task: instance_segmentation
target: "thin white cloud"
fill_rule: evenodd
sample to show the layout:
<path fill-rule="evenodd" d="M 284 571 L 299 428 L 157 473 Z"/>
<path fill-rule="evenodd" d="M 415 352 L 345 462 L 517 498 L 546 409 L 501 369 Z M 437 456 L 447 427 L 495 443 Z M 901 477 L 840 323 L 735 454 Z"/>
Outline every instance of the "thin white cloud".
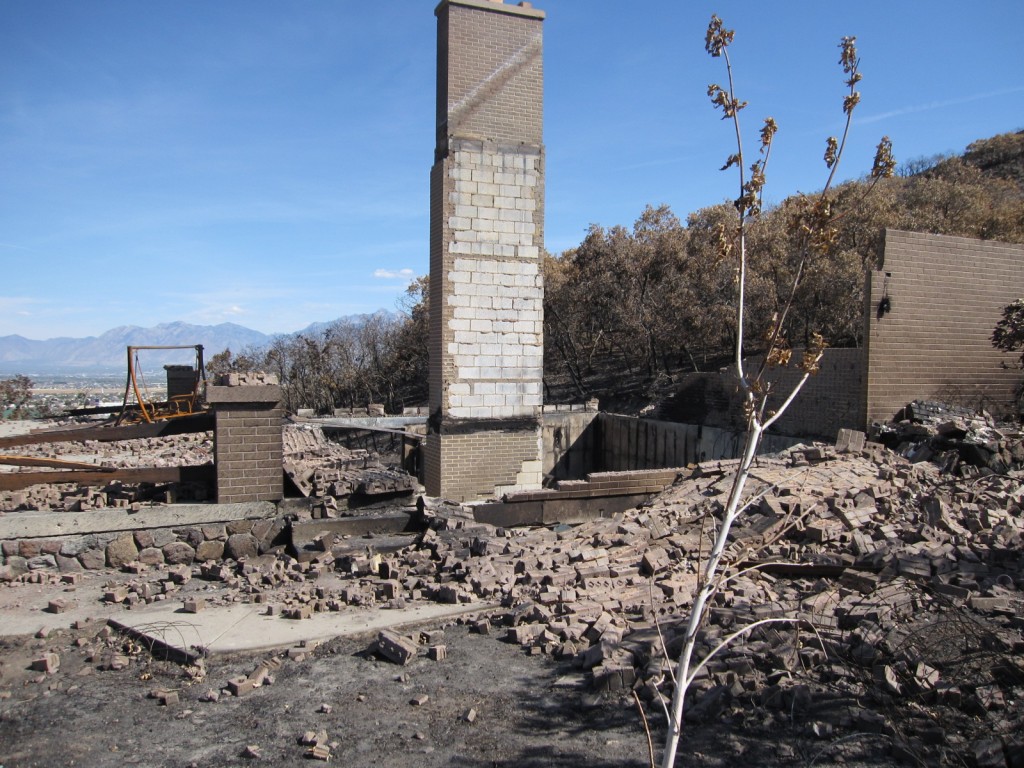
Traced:
<path fill-rule="evenodd" d="M 0 296 L 0 313 L 8 315 L 30 316 L 33 314 L 32 307 L 37 306 L 43 303 L 38 299 L 30 297 L 8 296 Z"/>
<path fill-rule="evenodd" d="M 415 271 L 411 269 L 405 268 L 397 270 L 379 268 L 373 271 L 374 278 L 389 279 L 401 279 L 410 280 L 415 277 Z"/>
<path fill-rule="evenodd" d="M 16 296 L 0 296 L 0 336 L 16 334 L 32 339 L 44 339 L 65 336 L 84 336 L 95 335 L 116 325 L 123 324 L 116 301 L 105 305 L 102 314 L 90 306 L 84 307 L 46 297 Z M 96 318 L 102 318 L 105 325 L 97 328 Z"/>
<path fill-rule="evenodd" d="M 904 107 L 904 108 L 865 117 L 858 117 L 856 121 L 860 125 L 875 123 L 896 117 L 963 105 L 974 102 L 1024 92 L 1024 86 L 979 94 L 961 98 L 932 102 Z"/>
<path fill-rule="evenodd" d="M 233 321 L 241 319 L 244 325 L 245 319 L 253 315 L 253 311 L 238 304 L 232 304 L 211 302 L 201 306 L 195 306 L 190 308 L 182 307 L 178 315 L 174 314 L 175 310 L 169 308 L 170 316 L 174 319 L 180 319 L 200 325 L 212 325 L 227 321 Z"/>

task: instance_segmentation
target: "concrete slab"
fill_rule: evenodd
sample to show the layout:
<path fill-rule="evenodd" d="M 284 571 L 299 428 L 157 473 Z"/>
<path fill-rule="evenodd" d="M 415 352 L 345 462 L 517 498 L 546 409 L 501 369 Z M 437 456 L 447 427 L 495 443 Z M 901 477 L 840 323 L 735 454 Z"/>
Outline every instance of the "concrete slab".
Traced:
<path fill-rule="evenodd" d="M 369 514 L 327 519 L 319 519 L 303 522 L 294 522 L 291 526 L 293 544 L 311 541 L 320 534 L 329 533 L 341 536 L 364 536 L 368 534 L 384 534 L 408 532 L 419 532 L 425 528 L 420 515 L 415 515 L 406 512 L 394 513 Z"/>
<path fill-rule="evenodd" d="M 427 416 L 397 416 L 369 417 L 345 416 L 343 417 L 311 418 L 293 418 L 294 422 L 316 424 L 324 428 L 353 429 L 372 429 L 402 431 L 406 426 L 425 425 L 427 421 Z"/>
<path fill-rule="evenodd" d="M 127 608 L 123 605 L 104 603 L 101 597 L 113 586 L 139 580 L 139 576 L 107 570 L 82 574 L 79 584 L 19 584 L 0 589 L 0 637 L 34 634 L 44 628 L 50 631 L 68 629 L 75 621 L 104 622 L 164 650 L 170 658 L 194 658 L 200 655 L 271 650 L 294 646 L 305 640 L 323 641 L 336 637 L 375 633 L 384 628 L 399 628 L 444 621 L 463 615 L 496 610 L 500 603 L 482 602 L 455 605 L 429 602 L 410 603 L 402 610 L 381 607 L 346 607 L 343 611 L 316 613 L 309 619 L 298 620 L 266 615 L 267 604 L 221 602 L 232 590 L 205 585 L 199 590 L 187 588 L 164 601 Z M 182 601 L 190 597 L 206 599 L 207 607 L 197 613 L 185 613 Z M 340 585 L 341 579 L 335 574 L 325 574 L 318 583 L 329 590 Z M 47 606 L 57 598 L 65 602 L 65 609 L 59 613 L 48 612 Z"/>
<path fill-rule="evenodd" d="M 106 572 L 102 575 L 94 574 L 83 575 L 83 581 L 77 585 L 39 585 L 29 584 L 7 587 L 0 590 L 0 636 L 11 636 L 33 634 L 43 628 L 51 631 L 70 627 L 75 621 L 106 621 L 109 617 L 126 612 L 124 606 L 103 603 L 101 599 L 109 584 L 127 582 L 130 577 L 126 574 Z M 60 614 L 47 611 L 49 602 L 58 599 L 64 600 L 66 607 Z"/>
<path fill-rule="evenodd" d="M 457 605 L 423 602 L 400 609 L 370 608 L 352 608 L 341 611 L 314 614 L 312 618 L 299 620 L 266 615 L 266 604 L 239 604 L 211 607 L 194 614 L 185 613 L 179 604 L 152 606 L 118 614 L 109 619 L 111 626 L 150 640 L 160 646 L 183 655 L 253 652 L 292 647 L 303 641 L 322 641 L 344 636 L 353 636 L 448 619 L 467 614 L 496 609 L 499 603 L 477 603 Z"/>

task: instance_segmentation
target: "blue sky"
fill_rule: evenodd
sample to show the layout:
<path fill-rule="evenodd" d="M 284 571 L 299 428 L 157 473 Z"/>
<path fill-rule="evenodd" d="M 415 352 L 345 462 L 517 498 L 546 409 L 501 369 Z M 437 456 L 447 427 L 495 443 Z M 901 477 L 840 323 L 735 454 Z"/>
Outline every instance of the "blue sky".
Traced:
<path fill-rule="evenodd" d="M 96 335 L 118 325 L 235 322 L 265 332 L 289 332 L 339 316 L 393 308 L 410 277 L 428 272 L 428 175 L 434 148 L 435 0 L 174 0 L 3 0 L 0 13 L 0 333 L 35 338 Z M 707 83 L 725 81 L 722 62 L 705 55 L 702 36 L 713 11 L 737 32 L 732 52 L 750 143 L 764 115 L 780 124 L 766 191 L 770 200 L 821 187 L 824 138 L 841 130 L 842 75 L 837 65 L 839 37 L 856 34 L 865 81 L 843 176 L 859 176 L 869 168 L 878 137 L 891 135 L 898 160 L 962 150 L 972 140 L 1024 128 L 1024 4 L 1018 1 L 708 2 L 701 0 L 536 0 L 545 20 L 546 247 L 556 254 L 579 243 L 591 223 L 630 225 L 647 204 L 668 203 L 680 216 L 735 195 L 735 177 L 716 170 L 733 150 L 730 132 L 706 100 Z"/>

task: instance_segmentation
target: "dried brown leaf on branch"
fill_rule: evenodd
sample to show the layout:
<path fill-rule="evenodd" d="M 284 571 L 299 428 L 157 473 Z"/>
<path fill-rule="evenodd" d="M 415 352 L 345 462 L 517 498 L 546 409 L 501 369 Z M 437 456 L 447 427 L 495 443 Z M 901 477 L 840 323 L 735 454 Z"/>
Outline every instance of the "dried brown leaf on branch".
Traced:
<path fill-rule="evenodd" d="M 728 30 L 724 28 L 722 20 L 717 15 L 713 15 L 710 22 L 706 33 L 705 46 L 707 52 L 714 57 L 718 57 L 722 55 L 723 50 L 732 43 L 735 34 L 734 30 Z"/>

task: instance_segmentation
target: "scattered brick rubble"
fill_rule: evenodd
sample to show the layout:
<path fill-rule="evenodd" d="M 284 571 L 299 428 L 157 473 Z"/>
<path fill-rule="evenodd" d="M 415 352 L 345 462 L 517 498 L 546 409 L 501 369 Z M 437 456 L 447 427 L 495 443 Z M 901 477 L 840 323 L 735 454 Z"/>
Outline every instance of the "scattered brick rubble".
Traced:
<path fill-rule="evenodd" d="M 235 372 L 220 374 L 217 379 L 217 384 L 221 386 L 249 386 L 280 385 L 280 380 L 277 374 L 259 371 L 252 371 L 250 372 Z"/>
<path fill-rule="evenodd" d="M 965 409 L 930 401 L 915 401 L 908 405 L 888 424 L 874 426 L 873 432 L 876 439 L 912 461 L 934 461 L 946 471 L 961 477 L 973 477 L 985 468 L 997 473 L 1024 468 L 1024 438 L 1019 428 L 1004 424 L 997 425 L 988 414 L 979 415 Z"/>
<path fill-rule="evenodd" d="M 990 462 L 949 461 L 949 429 L 926 435 L 932 453 L 909 452 L 940 461 L 914 463 L 855 433 L 840 435 L 841 454 L 827 446 L 801 447 L 758 461 L 750 487 L 752 507 L 730 537 L 732 562 L 763 567 L 734 575 L 717 594 L 699 639 L 702 658 L 727 635 L 761 618 L 800 618 L 802 624 L 766 624 L 754 629 L 707 663 L 693 684 L 687 719 L 774 717 L 783 721 L 799 710 L 814 736 L 829 740 L 844 732 L 871 731 L 889 737 L 898 753 L 931 763 L 951 754 L 970 755 L 977 765 L 1022 765 L 1024 669 L 1019 611 L 1024 575 L 1021 542 L 1024 473 L 1018 468 L 995 473 Z M 696 566 L 710 545 L 709 533 L 729 491 L 733 461 L 701 464 L 646 508 L 573 527 L 503 530 L 475 523 L 471 508 L 437 504 L 431 526 L 416 547 L 382 564 L 390 579 L 437 600 L 468 603 L 500 599 L 505 608 L 474 624 L 480 631 L 495 632 L 529 651 L 573 660 L 599 691 L 635 690 L 652 703 L 671 695 L 670 665 L 682 644 L 682 628 L 697 581 Z M 1016 455 L 1021 432 L 1000 426 L 997 445 L 985 449 L 992 456 Z M 970 446 L 992 424 L 986 421 L 954 439 Z M 851 705 L 837 712 L 817 708 L 839 697 Z"/>
<path fill-rule="evenodd" d="M 191 466 L 212 463 L 213 450 L 212 433 L 203 432 L 169 437 L 142 438 L 114 443 L 92 441 L 32 444 L 18 447 L 18 453 L 29 457 L 47 457 L 86 461 L 107 467 L 122 468 Z M 173 489 L 146 484 L 131 484 L 114 481 L 104 486 L 79 486 L 68 483 L 35 485 L 20 491 L 0 491 L 0 513 L 31 510 L 60 510 L 74 512 L 93 509 L 130 507 L 134 504 L 209 500 L 205 484 L 188 482 L 177 484 Z M 5 467 L 14 471 L 32 472 L 38 468 L 25 467 L 18 469 Z"/>
<path fill-rule="evenodd" d="M 814 733 L 824 737 L 844 729 L 882 731 L 919 755 L 976 748 L 963 739 L 1001 738 L 1016 761 L 1023 755 L 1015 737 L 1023 716 L 1016 702 L 1024 691 L 1024 668 L 1015 655 L 1023 649 L 1019 621 L 1021 477 L 985 476 L 966 488 L 952 486 L 934 467 L 901 462 L 888 455 L 831 457 L 818 448 L 759 463 L 755 478 L 770 489 L 733 537 L 734 556 L 783 561 L 777 571 L 750 571 L 731 580 L 717 596 L 700 639 L 703 654 L 743 624 L 771 617 L 800 617 L 815 629 L 798 633 L 788 624 L 758 627 L 709 663 L 695 682 L 688 720 L 754 713 L 764 707 L 782 717 L 796 707 L 806 716 L 818 702 L 835 696 L 868 697 L 880 708 L 869 713 L 853 707 L 834 722 L 812 722 Z M 490 618 L 507 639 L 531 651 L 568 658 L 588 673 L 598 690 L 637 690 L 651 702 L 671 693 L 664 647 L 674 659 L 696 579 L 694 563 L 708 547 L 702 510 L 714 510 L 728 491 L 727 466 L 703 466 L 644 511 L 566 531 L 496 532 L 448 516 L 423 539 L 438 566 L 436 597 L 468 601 L 500 595 L 509 609 Z M 874 714 L 903 706 L 911 707 L 912 719 Z M 935 726 L 945 718 L 974 723 L 957 731 Z"/>
<path fill-rule="evenodd" d="M 895 445 L 898 454 L 856 432 L 842 431 L 835 446 L 798 446 L 776 456 L 758 458 L 748 486 L 750 506 L 730 535 L 731 577 L 717 593 L 697 642 L 700 659 L 730 634 L 757 620 L 798 618 L 800 623 L 768 623 L 749 631 L 707 662 L 693 683 L 687 720 L 721 719 L 800 724 L 823 741 L 868 731 L 890 741 L 894 755 L 931 764 L 965 756 L 977 766 L 1024 764 L 1024 673 L 1021 607 L 1024 576 L 1021 535 L 1024 488 L 1020 430 L 913 403 L 913 417 L 878 429 L 872 435 Z M 317 612 L 400 606 L 421 599 L 481 606 L 470 627 L 522 646 L 525 652 L 570 660 L 590 682 L 590 697 L 634 690 L 658 713 L 672 691 L 671 673 L 697 580 L 697 570 L 727 495 L 736 461 L 715 461 L 682 470 L 675 484 L 642 508 L 574 526 L 504 529 L 476 522 L 473 506 L 424 500 L 429 527 L 408 546 L 392 554 L 374 551 L 373 541 L 331 542 L 305 562 L 279 552 L 247 552 L 234 559 L 139 567 L 138 580 L 111 588 L 108 599 L 130 604 L 185 596 L 198 583 L 217 581 L 234 588 L 226 599 L 266 603 L 268 612 L 298 621 Z M 382 633 L 371 649 L 399 664 L 446 655 L 439 638 Z M 284 657 L 297 659 L 307 651 L 292 648 Z"/>

